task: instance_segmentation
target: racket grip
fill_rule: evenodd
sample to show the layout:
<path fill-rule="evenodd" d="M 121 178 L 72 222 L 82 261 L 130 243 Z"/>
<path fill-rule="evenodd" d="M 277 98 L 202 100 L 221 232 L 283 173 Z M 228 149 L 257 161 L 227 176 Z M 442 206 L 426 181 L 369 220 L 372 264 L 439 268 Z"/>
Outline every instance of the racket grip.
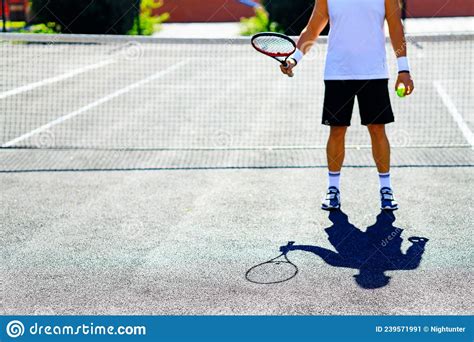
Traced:
<path fill-rule="evenodd" d="M 289 66 L 289 64 L 287 60 L 283 61 L 281 61 L 282 64 L 284 68 L 288 68 Z M 287 77 L 293 78 L 294 76 L 294 74 L 292 73 L 287 75 L 289 76 Z"/>

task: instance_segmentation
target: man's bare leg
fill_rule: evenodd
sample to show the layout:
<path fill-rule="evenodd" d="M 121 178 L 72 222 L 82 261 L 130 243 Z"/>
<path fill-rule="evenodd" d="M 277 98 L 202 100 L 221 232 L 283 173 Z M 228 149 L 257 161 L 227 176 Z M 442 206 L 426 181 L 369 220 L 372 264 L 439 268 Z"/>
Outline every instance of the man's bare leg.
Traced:
<path fill-rule="evenodd" d="M 343 126 L 332 126 L 330 129 L 330 134 L 327 145 L 327 154 L 328 168 L 330 172 L 339 173 L 342 168 L 345 156 L 345 138 L 347 127 Z"/>
<path fill-rule="evenodd" d="M 379 177 L 381 196 L 381 209 L 392 210 L 398 210 L 398 203 L 394 200 L 390 174 L 390 160 L 391 156 L 390 145 L 385 129 L 385 125 L 381 124 L 379 125 L 369 125 L 368 128 L 371 138 L 372 144 L 372 149 L 373 157 L 379 173 Z"/>
<path fill-rule="evenodd" d="M 385 129 L 385 125 L 369 125 L 368 128 L 371 137 L 372 147 L 372 151 L 373 157 L 377 167 L 379 173 L 385 174 L 390 172 L 390 160 L 391 154 L 390 149 L 390 145 Z"/>

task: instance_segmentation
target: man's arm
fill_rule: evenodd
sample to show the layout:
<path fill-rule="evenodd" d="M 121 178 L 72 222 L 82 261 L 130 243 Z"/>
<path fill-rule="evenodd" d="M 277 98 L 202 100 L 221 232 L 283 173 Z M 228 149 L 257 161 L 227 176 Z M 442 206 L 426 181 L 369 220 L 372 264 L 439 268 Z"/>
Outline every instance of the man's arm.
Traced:
<path fill-rule="evenodd" d="M 311 17 L 308 24 L 302 32 L 300 36 L 297 44 L 297 48 L 301 56 L 309 52 L 314 43 L 319 36 L 322 31 L 326 26 L 329 20 L 328 7 L 327 0 L 317 0 L 316 5 L 314 9 Z M 296 66 L 297 62 L 294 58 L 289 58 L 287 67 L 282 65 L 281 68 L 283 73 L 289 75 L 293 73 L 292 69 Z"/>
<path fill-rule="evenodd" d="M 320 257 L 328 264 L 332 266 L 338 267 L 357 268 L 349 261 L 341 257 L 341 255 L 331 250 L 317 246 L 303 245 L 293 245 L 289 246 L 282 246 L 279 251 L 286 252 L 299 250 L 302 251 L 310 252 Z"/>
<path fill-rule="evenodd" d="M 406 95 L 410 95 L 414 89 L 414 84 L 411 78 L 410 73 L 407 56 L 407 45 L 401 18 L 401 9 L 398 0 L 385 0 L 386 18 L 388 24 L 390 37 L 395 54 L 397 58 L 399 69 L 399 73 L 395 88 L 398 89 L 399 85 L 404 84 L 406 91 Z"/>

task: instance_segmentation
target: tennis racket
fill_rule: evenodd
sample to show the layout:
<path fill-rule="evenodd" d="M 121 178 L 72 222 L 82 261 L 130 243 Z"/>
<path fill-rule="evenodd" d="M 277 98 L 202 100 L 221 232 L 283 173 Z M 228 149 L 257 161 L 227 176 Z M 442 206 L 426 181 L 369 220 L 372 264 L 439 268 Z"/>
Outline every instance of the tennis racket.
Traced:
<path fill-rule="evenodd" d="M 252 46 L 259 52 L 276 60 L 286 67 L 288 66 L 287 60 L 296 50 L 297 47 L 295 42 L 289 37 L 285 35 L 277 33 L 260 33 L 253 36 L 251 41 Z M 294 77 L 291 73 L 290 77 Z"/>
<path fill-rule="evenodd" d="M 247 271 L 245 275 L 246 279 L 251 282 L 257 284 L 273 284 L 282 283 L 290 280 L 296 276 L 298 272 L 298 267 L 289 260 L 287 256 L 289 249 L 295 242 L 290 241 L 287 246 L 282 248 L 282 254 L 266 262 L 254 266 Z"/>

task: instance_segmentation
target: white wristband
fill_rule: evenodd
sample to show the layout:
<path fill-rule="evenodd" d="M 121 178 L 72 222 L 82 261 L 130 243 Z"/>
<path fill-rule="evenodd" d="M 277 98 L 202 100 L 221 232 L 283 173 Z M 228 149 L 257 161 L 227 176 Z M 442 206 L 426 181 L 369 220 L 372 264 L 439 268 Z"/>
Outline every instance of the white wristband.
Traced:
<path fill-rule="evenodd" d="M 398 72 L 409 72 L 410 70 L 409 62 L 407 57 L 400 57 L 397 59 L 398 67 Z"/>
<path fill-rule="evenodd" d="M 295 60 L 297 64 L 303 59 L 304 55 L 302 51 L 298 49 L 296 49 L 296 51 L 289 57 Z"/>

